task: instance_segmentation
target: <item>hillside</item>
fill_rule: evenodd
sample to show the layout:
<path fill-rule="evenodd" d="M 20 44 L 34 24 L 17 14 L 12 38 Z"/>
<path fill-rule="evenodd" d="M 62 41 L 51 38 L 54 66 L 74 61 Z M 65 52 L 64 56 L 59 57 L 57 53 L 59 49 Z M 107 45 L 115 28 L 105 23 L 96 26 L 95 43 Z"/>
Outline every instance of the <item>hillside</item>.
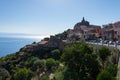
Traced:
<path fill-rule="evenodd" d="M 63 72 L 66 64 L 63 63 L 63 60 L 61 63 L 62 57 L 61 57 L 65 52 L 64 50 L 65 44 L 64 42 L 64 46 L 61 47 L 62 42 L 58 39 L 58 41 L 54 41 L 50 39 L 47 40 L 49 41 L 42 40 L 41 42 L 30 44 L 32 45 L 27 45 L 24 47 L 20 49 L 20 51 L 14 54 L 8 55 L 5 57 L 0 58 L 0 76 L 1 80 L 21 80 L 21 79 L 18 79 L 18 78 L 22 77 L 22 79 L 22 80 L 57 80 L 63 80 L 58 78 L 63 75 L 62 74 L 60 71 L 63 70 Z M 107 59 L 106 65 L 113 64 L 113 63 L 116 64 L 118 63 L 116 61 L 118 52 L 116 52 L 116 50 L 111 48 L 112 53 L 111 58 Z M 75 44 L 79 45 L 80 44 L 81 46 L 81 43 L 68 43 L 65 45 L 69 45 L 71 47 Z M 93 48 L 93 51 L 95 54 L 97 53 L 95 52 L 94 51 L 97 50 L 95 49 L 100 50 L 96 48 Z M 87 44 L 84 45 L 86 45 L 85 50 L 87 50 Z M 20 74 L 22 72 L 24 75 Z M 29 75 L 28 76 L 24 76 L 25 75 Z M 70 60 L 68 59 L 67 59 L 68 61 Z M 86 63 L 89 64 L 89 62 Z M 24 77 L 26 78 L 24 79 L 23 78 Z M 55 77 L 56 79 L 53 78 Z M 94 79 L 89 79 L 92 80 Z M 89 44 L 88 46 L 90 46 Z M 89 54 L 91 54 L 92 52 Z M 52 43 L 53 42 L 55 43 Z M 71 62 L 70 63 L 71 65 Z"/>
<path fill-rule="evenodd" d="M 89 30 L 88 29 L 93 31 L 93 33 L 98 33 L 99 31 L 98 32 L 93 30 L 94 28 L 97 29 L 101 28 L 98 25 L 97 27 L 94 25 L 90 25 L 90 28 L 82 25 L 82 28 L 79 26 L 83 23 L 81 23 L 76 26 L 75 25 L 75 29 L 71 30 L 64 31 L 63 33 L 57 34 L 54 36 L 50 36 L 50 38 L 45 38 L 39 42 L 37 43 L 35 42 L 29 45 L 27 45 L 22 48 L 17 52 L 13 54 L 8 55 L 0 58 L 0 80 L 71 80 L 99 80 L 107 75 L 106 79 L 104 80 L 111 80 L 116 79 L 117 69 L 118 59 L 119 55 L 119 51 L 115 48 L 108 48 L 108 47 L 92 45 L 87 43 L 86 44 L 84 40 L 79 40 L 80 38 L 78 37 L 80 37 L 79 33 L 82 33 L 82 30 L 83 26 L 85 30 Z M 78 30 L 80 30 L 81 28 L 81 32 L 78 33 L 77 36 L 73 35 L 71 37 L 71 34 L 73 34 Z M 84 25 L 89 25 L 89 23 L 83 20 Z"/>

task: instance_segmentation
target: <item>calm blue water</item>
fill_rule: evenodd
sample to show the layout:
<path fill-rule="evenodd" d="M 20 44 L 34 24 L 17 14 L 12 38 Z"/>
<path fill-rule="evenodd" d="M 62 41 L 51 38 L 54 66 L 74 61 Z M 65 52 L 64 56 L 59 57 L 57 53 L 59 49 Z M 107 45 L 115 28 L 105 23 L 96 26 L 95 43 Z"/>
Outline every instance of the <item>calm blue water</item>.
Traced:
<path fill-rule="evenodd" d="M 32 44 L 30 43 L 41 41 L 39 39 L 35 39 L 34 37 L 34 39 L 30 38 L 6 38 L 0 37 L 0 57 L 2 57 L 8 54 L 14 53 L 18 51 L 20 51 L 18 50 L 28 44 Z"/>

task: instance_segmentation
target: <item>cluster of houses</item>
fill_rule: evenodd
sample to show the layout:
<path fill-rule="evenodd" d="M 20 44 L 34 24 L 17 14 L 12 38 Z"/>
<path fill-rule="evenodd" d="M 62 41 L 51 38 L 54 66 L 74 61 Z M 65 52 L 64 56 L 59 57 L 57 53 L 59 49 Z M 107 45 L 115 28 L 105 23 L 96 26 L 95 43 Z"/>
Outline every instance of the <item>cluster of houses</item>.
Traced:
<path fill-rule="evenodd" d="M 102 38 L 104 40 L 112 40 L 113 41 L 120 40 L 120 22 L 115 22 L 117 23 L 104 25 L 102 27 L 97 25 L 92 25 L 87 21 L 83 18 L 85 17 L 83 17 L 82 21 L 77 23 L 77 25 L 76 23 L 73 29 L 69 29 L 66 31 L 67 35 L 67 39 L 74 39 L 75 38 L 77 40 L 83 40 L 81 41 L 86 40 L 88 40 Z"/>
<path fill-rule="evenodd" d="M 71 42 L 71 40 L 75 39 L 76 41 L 80 41 L 93 40 L 97 40 L 99 39 L 113 41 L 120 41 L 120 22 L 118 22 L 111 24 L 103 25 L 102 27 L 97 25 L 92 25 L 87 21 L 83 18 L 85 17 L 83 17 L 82 21 L 77 23 L 77 25 L 76 23 L 73 29 L 69 29 L 62 33 L 58 34 L 54 36 L 50 36 L 50 38 L 45 38 L 39 42 L 39 45 L 44 45 L 50 47 L 57 47 L 61 49 L 63 49 L 66 44 L 70 44 Z M 33 46 L 35 45 L 34 43 Z"/>

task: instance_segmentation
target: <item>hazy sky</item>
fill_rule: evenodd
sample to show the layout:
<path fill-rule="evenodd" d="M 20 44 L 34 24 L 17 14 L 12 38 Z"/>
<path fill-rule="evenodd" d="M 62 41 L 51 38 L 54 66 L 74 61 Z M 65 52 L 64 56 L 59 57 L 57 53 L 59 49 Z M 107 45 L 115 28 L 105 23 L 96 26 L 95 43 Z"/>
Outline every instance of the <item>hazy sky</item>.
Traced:
<path fill-rule="evenodd" d="M 69 28 L 73 28 L 74 24 L 81 21 L 81 20 L 83 16 L 92 24 L 102 25 L 105 24 L 113 22 L 118 21 L 120 20 L 120 0 L 0 0 L 0 32 L 15 33 L 21 33 L 38 34 L 42 34 L 46 35 L 58 33 L 63 31 Z"/>

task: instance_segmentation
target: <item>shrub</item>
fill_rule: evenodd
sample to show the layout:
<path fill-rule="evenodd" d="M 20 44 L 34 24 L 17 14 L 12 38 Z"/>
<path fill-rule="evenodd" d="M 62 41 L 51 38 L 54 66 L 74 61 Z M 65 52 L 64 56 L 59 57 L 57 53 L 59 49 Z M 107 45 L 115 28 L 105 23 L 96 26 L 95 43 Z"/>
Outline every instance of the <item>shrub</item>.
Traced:
<path fill-rule="evenodd" d="M 30 80 L 32 76 L 32 72 L 29 70 L 25 68 L 21 68 L 23 69 L 19 69 L 15 72 L 14 76 L 14 80 Z"/>
<path fill-rule="evenodd" d="M 112 80 L 112 77 L 110 73 L 106 71 L 103 71 L 99 73 L 97 79 L 98 80 Z"/>
<path fill-rule="evenodd" d="M 57 59 L 55 60 L 59 60 L 61 55 L 59 49 L 54 49 L 56 50 L 51 51 L 51 54 L 52 58 Z"/>
<path fill-rule="evenodd" d="M 47 69 L 52 69 L 50 68 L 55 67 L 59 64 L 57 60 L 56 62 L 53 58 L 50 58 L 46 60 L 46 65 Z"/>
<path fill-rule="evenodd" d="M 109 50 L 110 49 L 104 46 L 102 47 L 98 50 L 98 55 L 102 64 L 103 70 L 105 69 L 105 61 L 107 60 L 108 56 L 112 55 L 111 54 L 111 51 Z"/>
<path fill-rule="evenodd" d="M 48 76 L 43 75 L 41 78 L 41 80 L 50 80 Z"/>
<path fill-rule="evenodd" d="M 37 60 L 39 60 L 39 58 L 33 56 L 29 58 L 28 58 L 26 62 L 25 61 L 25 66 L 30 67 L 32 67 L 34 62 Z"/>
<path fill-rule="evenodd" d="M 0 80 L 10 80 L 10 76 L 11 77 L 9 73 L 6 69 L 2 68 L 0 68 Z"/>
<path fill-rule="evenodd" d="M 107 71 L 114 77 L 116 76 L 117 72 L 117 65 L 113 64 L 112 64 L 107 67 Z"/>

